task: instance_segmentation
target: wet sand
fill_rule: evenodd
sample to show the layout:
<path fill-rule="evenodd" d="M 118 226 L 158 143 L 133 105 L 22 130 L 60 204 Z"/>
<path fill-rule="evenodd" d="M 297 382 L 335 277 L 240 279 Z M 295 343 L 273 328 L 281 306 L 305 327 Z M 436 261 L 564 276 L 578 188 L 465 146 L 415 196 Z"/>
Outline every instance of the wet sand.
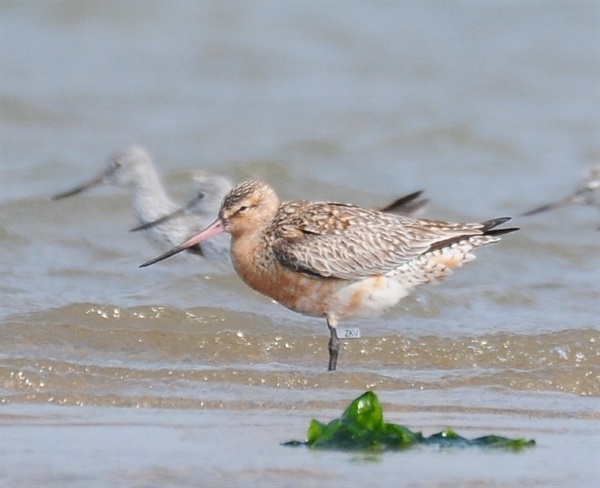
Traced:
<path fill-rule="evenodd" d="M 463 435 L 473 437 L 494 432 L 513 437 L 534 437 L 538 446 L 518 452 L 506 452 L 501 450 L 416 448 L 402 452 L 373 454 L 317 451 L 302 447 L 283 447 L 281 443 L 293 439 L 304 440 L 310 418 L 330 420 L 342 413 L 322 403 L 291 405 L 289 409 L 273 408 L 266 402 L 260 407 L 238 409 L 229 407 L 192 410 L 100 408 L 96 407 L 6 406 L 2 408 L 2 464 L 1 485 L 7 487 L 73 487 L 80 486 L 151 487 L 174 486 L 232 487 L 413 486 L 427 487 L 436 486 L 547 486 L 596 487 L 600 478 L 597 451 L 599 430 L 597 413 L 572 413 L 519 409 L 489 409 L 482 411 L 463 409 L 456 406 L 423 408 L 384 403 L 384 417 L 389 421 L 403 424 L 429 435 L 449 426 Z M 386 391 L 379 395 L 385 401 Z"/>

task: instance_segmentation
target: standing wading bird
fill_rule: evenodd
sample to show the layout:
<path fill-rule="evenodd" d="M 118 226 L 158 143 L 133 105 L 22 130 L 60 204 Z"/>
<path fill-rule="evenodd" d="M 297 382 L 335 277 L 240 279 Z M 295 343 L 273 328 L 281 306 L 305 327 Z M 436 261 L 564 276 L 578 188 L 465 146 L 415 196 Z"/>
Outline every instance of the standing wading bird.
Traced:
<path fill-rule="evenodd" d="M 473 224 L 459 224 L 415 219 L 345 204 L 301 201 L 280 202 L 274 190 L 264 182 L 252 180 L 239 184 L 224 199 L 217 220 L 202 232 L 164 254 L 141 265 L 149 266 L 226 231 L 231 235 L 231 257 L 235 270 L 247 285 L 292 310 L 306 315 L 326 318 L 330 333 L 328 370 L 336 370 L 339 347 L 339 341 L 336 329 L 339 321 L 354 316 L 364 316 L 387 309 L 409 294 L 415 286 L 443 278 L 456 268 L 475 257 L 470 253 L 476 247 L 498 241 L 501 235 L 518 230 L 514 228 L 494 229 L 509 219 L 501 218 Z"/>
<path fill-rule="evenodd" d="M 600 166 L 591 169 L 573 193 L 557 201 L 540 206 L 524 213 L 520 216 L 528 216 L 554 209 L 560 207 L 572 204 L 585 204 L 600 207 Z"/>
<path fill-rule="evenodd" d="M 109 158 L 106 169 L 96 177 L 68 191 L 53 196 L 53 201 L 77 194 L 94 187 L 106 184 L 128 188 L 131 194 L 133 211 L 139 227 L 176 212 L 179 206 L 170 199 L 163 187 L 149 154 L 142 147 L 132 146 L 122 151 L 116 152 Z M 189 203 L 190 209 L 145 229 L 146 236 L 161 250 L 169 249 L 198 232 L 213 220 L 223 198 L 233 186 L 228 179 L 219 176 L 203 177 L 202 182 L 197 182 L 198 188 L 202 188 L 204 198 Z M 229 261 L 229 236 L 223 235 L 212 242 L 208 242 L 190 248 L 190 252 L 219 261 Z"/>

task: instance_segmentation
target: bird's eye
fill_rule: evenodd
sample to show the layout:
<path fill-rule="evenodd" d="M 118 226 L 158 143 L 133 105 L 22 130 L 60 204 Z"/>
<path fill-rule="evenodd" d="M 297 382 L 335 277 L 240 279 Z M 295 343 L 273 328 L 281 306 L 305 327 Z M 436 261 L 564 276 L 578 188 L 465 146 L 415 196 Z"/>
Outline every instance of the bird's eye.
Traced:
<path fill-rule="evenodd" d="M 244 205 L 245 206 L 240 206 L 237 211 L 237 213 L 243 213 L 247 211 L 249 207 Z"/>

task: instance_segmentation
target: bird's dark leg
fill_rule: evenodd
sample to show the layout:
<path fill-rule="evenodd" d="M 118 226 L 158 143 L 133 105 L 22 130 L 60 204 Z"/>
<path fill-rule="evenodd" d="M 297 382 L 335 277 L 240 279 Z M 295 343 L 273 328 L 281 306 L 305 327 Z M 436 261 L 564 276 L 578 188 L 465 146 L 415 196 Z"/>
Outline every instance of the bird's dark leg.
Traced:
<path fill-rule="evenodd" d="M 329 349 L 329 363 L 328 370 L 331 371 L 336 370 L 336 368 L 339 350 L 339 341 L 337 333 L 337 321 L 334 319 L 328 319 L 327 322 L 330 333 L 330 337 L 328 349 Z"/>

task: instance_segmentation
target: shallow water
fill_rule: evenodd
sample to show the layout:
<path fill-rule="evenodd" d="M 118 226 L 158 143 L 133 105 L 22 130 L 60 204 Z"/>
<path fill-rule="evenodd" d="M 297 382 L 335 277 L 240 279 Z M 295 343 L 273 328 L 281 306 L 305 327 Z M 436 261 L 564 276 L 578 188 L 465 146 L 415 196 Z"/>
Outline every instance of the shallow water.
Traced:
<path fill-rule="evenodd" d="M 49 197 L 99 172 L 108 153 L 134 141 L 149 148 L 174 199 L 185 200 L 194 170 L 219 172 L 239 181 L 253 176 L 269 181 L 283 197 L 338 200 L 374 206 L 421 188 L 430 200 L 425 217 L 475 222 L 521 212 L 570 192 L 588 167 L 599 160 L 599 6 L 594 3 L 400 3 L 348 4 L 135 2 L 36 3 L 4 2 L 1 7 L 2 131 L 0 177 L 0 312 L 1 486 L 325 486 L 396 486 L 400 478 L 409 486 L 595 486 L 599 485 L 600 349 L 600 240 L 598 209 L 577 206 L 512 222 L 522 230 L 476 252 L 478 257 L 441 285 L 421 288 L 381 317 L 341 325 L 360 328 L 361 338 L 344 341 L 336 374 L 326 373 L 328 331 L 323 320 L 301 317 L 246 288 L 235 275 L 217 266 L 178 256 L 145 270 L 137 266 L 158 253 L 142 236 L 126 232 L 134 223 L 125 190 L 109 187 L 53 203 Z M 519 454 L 479 451 L 441 452 L 429 449 L 375 456 L 283 448 L 279 443 L 304 437 L 310 419 L 331 420 L 367 388 L 379 394 L 387 419 L 430 434 L 449 427 L 471 437 L 490 433 L 536 439 L 538 447 Z"/>

